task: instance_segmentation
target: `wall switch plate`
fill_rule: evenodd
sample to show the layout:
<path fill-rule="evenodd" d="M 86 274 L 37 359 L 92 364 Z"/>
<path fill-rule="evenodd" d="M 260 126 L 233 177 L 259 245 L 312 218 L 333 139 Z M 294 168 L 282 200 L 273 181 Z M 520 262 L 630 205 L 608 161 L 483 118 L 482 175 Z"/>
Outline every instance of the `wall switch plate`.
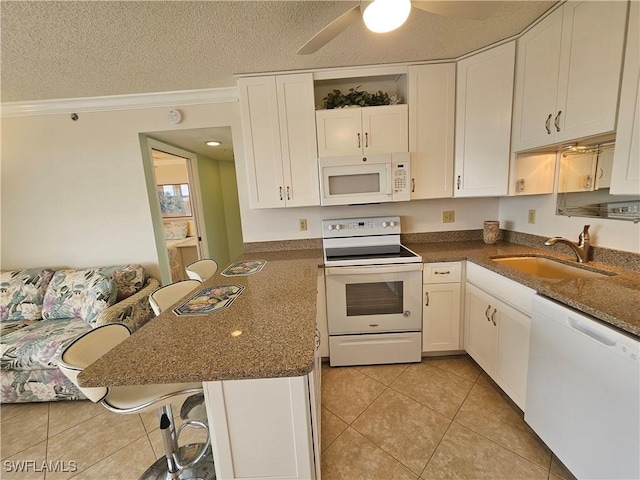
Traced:
<path fill-rule="evenodd" d="M 307 219 L 299 219 L 299 231 L 307 231 Z"/>
<path fill-rule="evenodd" d="M 443 211 L 442 214 L 442 223 L 454 223 L 455 221 L 455 211 Z"/>
<path fill-rule="evenodd" d="M 535 224 L 536 218 L 536 210 L 528 210 L 528 223 L 531 224 Z"/>

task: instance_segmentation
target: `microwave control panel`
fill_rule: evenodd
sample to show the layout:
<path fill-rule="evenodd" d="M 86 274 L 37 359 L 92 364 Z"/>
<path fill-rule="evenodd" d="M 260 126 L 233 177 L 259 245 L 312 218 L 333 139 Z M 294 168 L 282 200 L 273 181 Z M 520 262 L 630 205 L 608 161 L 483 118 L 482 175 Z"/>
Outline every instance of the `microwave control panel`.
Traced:
<path fill-rule="evenodd" d="M 410 185 L 410 162 L 393 162 L 393 176 L 392 180 L 393 196 L 393 201 L 409 201 L 411 196 Z"/>

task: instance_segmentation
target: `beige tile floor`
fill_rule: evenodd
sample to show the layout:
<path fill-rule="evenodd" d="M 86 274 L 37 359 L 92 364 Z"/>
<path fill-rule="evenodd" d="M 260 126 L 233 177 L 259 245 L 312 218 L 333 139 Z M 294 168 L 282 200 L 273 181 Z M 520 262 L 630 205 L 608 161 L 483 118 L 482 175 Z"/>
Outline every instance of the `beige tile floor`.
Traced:
<path fill-rule="evenodd" d="M 419 364 L 332 368 L 323 363 L 322 382 L 322 480 L 461 479 L 526 479 L 573 480 L 573 476 L 567 471 L 523 421 L 523 414 L 479 368 L 468 356 L 425 359 Z M 46 480 L 72 478 L 79 480 L 119 480 L 136 479 L 154 460 L 162 455 L 162 445 L 155 412 L 139 415 L 117 415 L 91 402 L 56 402 L 49 403 L 2 405 L 0 409 L 0 455 L 2 462 L 0 478 Z M 20 460 L 33 462 L 28 472 L 11 472 Z M 43 461 L 68 471 L 47 472 Z M 201 440 L 197 432 L 184 440 L 188 442 Z"/>
<path fill-rule="evenodd" d="M 553 455 L 524 421 L 522 412 L 467 355 L 453 357 L 424 359 L 420 364 L 332 368 L 323 364 L 322 386 L 321 467 L 323 480 L 454 479 L 479 479 L 504 480 L 525 479 L 574 480 L 573 476 Z"/>

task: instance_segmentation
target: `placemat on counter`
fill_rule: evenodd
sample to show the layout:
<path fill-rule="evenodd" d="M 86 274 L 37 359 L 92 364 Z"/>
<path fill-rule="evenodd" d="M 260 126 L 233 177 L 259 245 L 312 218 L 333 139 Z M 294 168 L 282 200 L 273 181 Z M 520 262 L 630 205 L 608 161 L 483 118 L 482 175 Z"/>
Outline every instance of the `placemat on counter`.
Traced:
<path fill-rule="evenodd" d="M 246 260 L 248 261 L 235 262 L 228 266 L 221 274 L 225 276 L 237 276 L 250 275 L 259 272 L 264 266 L 267 262 L 264 260 Z"/>
<path fill-rule="evenodd" d="M 198 291 L 184 302 L 173 310 L 176 315 L 204 315 L 227 308 L 244 290 L 244 286 L 240 285 L 217 285 L 219 286 L 208 287 Z"/>

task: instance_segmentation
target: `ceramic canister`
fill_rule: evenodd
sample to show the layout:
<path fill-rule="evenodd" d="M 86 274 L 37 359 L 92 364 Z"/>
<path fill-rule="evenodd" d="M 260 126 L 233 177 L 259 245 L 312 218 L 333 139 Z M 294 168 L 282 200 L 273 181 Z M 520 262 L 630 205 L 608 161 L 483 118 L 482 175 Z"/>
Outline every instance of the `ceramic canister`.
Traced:
<path fill-rule="evenodd" d="M 500 224 L 499 221 L 485 221 L 484 224 L 483 235 L 483 239 L 484 243 L 489 244 L 494 244 L 498 240 Z"/>

